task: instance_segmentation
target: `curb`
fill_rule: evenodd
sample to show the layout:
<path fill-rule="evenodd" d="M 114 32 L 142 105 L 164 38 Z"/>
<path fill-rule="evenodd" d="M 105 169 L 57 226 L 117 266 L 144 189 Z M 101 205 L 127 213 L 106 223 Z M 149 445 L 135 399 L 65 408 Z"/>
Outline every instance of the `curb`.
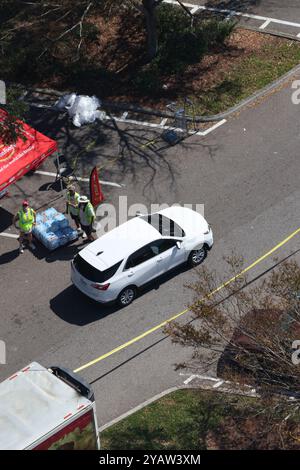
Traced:
<path fill-rule="evenodd" d="M 278 87 L 298 73 L 300 73 L 300 64 L 299 64 L 282 76 L 274 81 L 270 84 L 246 98 L 236 105 L 230 108 L 226 111 L 215 115 L 203 116 L 197 116 L 194 118 L 190 116 L 186 116 L 188 121 L 194 121 L 200 123 L 220 121 L 227 118 L 231 115 L 237 112 L 242 108 L 250 104 Z M 137 106 L 127 103 L 116 103 L 104 100 L 102 101 L 103 109 L 108 110 L 130 111 L 134 113 L 155 116 L 157 117 L 174 119 L 174 114 L 157 110 Z M 71 92 L 68 91 L 62 92 L 50 89 L 28 88 L 27 90 L 36 93 L 59 97 Z M 21 85 L 17 84 L 20 88 L 26 88 Z M 264 33 L 268 35 L 273 33 Z"/>
<path fill-rule="evenodd" d="M 263 88 L 254 93 L 226 111 L 215 115 L 203 116 L 197 116 L 194 118 L 190 116 L 186 116 L 188 121 L 203 122 L 211 122 L 220 121 L 227 118 L 241 109 L 246 106 L 272 91 L 292 77 L 299 72 L 300 74 L 300 64 L 299 64 L 285 74 Z M 149 108 L 143 108 L 138 106 L 127 104 L 120 104 L 107 101 L 102 101 L 103 107 L 123 111 L 131 111 L 135 113 L 147 114 L 164 118 L 174 118 L 174 114 L 165 112 L 153 110 Z"/>
<path fill-rule="evenodd" d="M 247 98 L 243 100 L 238 104 L 230 108 L 226 111 L 224 113 L 220 113 L 216 115 L 204 117 L 205 121 L 202 122 L 207 122 L 210 120 L 218 120 L 226 118 L 240 110 L 242 108 L 250 104 L 258 99 L 274 90 L 294 76 L 295 74 L 300 73 L 300 64 L 296 66 L 288 72 L 260 90 L 251 95 Z"/>
<path fill-rule="evenodd" d="M 145 401 L 114 419 L 102 426 L 98 427 L 98 432 L 102 432 L 108 428 L 116 424 L 126 418 L 139 411 L 145 407 L 160 399 L 169 394 L 179 390 L 184 390 L 188 389 L 193 390 L 211 391 L 213 390 L 205 387 L 189 385 L 178 385 L 180 386 L 175 386 L 164 391 L 156 395 Z M 214 390 L 219 393 L 229 393 L 235 395 L 246 396 L 250 396 L 251 398 L 255 398 L 259 396 L 255 391 L 255 395 L 250 395 L 246 392 L 245 392 L 238 388 L 232 389 L 227 390 L 223 389 Z"/>
<path fill-rule="evenodd" d="M 126 418 L 139 411 L 145 407 L 169 394 L 179 390 L 196 390 L 205 392 L 206 391 L 228 394 L 253 398 L 261 398 L 262 394 L 260 388 L 254 388 L 249 385 L 243 385 L 236 382 L 225 380 L 215 377 L 196 375 L 192 374 L 183 385 L 179 385 L 165 390 L 145 401 L 102 426 L 98 427 L 98 432 L 102 432 L 108 428 L 116 424 Z M 285 397 L 290 400 L 294 400 L 296 397 L 296 393 L 290 393 L 286 395 L 279 390 L 274 390 L 273 395 L 275 396 L 279 394 L 283 397 Z M 192 385 L 191 381 L 195 379 L 202 381 Z M 207 385 L 207 382 L 214 382 L 210 385 Z"/>
<path fill-rule="evenodd" d="M 138 411 L 154 402 L 168 394 L 176 391 L 182 388 L 188 388 L 186 387 L 179 387 L 175 386 L 164 391 L 141 403 L 142 404 L 138 405 L 127 412 L 114 419 L 102 426 L 98 428 L 98 432 L 102 432 L 106 429 L 117 423 Z"/>
<path fill-rule="evenodd" d="M 241 28 L 263 34 L 269 35 L 286 39 L 291 40 L 295 42 L 300 42 L 300 37 L 295 37 L 293 34 L 285 33 L 271 29 L 266 30 L 262 30 L 254 26 L 245 25 L 243 24 L 242 26 L 238 26 Z"/>

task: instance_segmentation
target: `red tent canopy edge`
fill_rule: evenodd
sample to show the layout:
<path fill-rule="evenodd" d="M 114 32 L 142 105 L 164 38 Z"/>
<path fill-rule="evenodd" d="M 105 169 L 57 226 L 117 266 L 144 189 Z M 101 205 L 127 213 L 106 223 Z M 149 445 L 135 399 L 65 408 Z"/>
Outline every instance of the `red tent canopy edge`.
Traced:
<path fill-rule="evenodd" d="M 14 144 L 6 145 L 0 140 L 0 193 L 11 184 L 13 184 L 28 172 L 35 169 L 50 155 L 57 151 L 57 143 L 53 140 L 32 128 L 22 121 L 22 133 L 25 140 L 20 136 Z M 7 115 L 6 111 L 0 109 L 0 123 Z"/>

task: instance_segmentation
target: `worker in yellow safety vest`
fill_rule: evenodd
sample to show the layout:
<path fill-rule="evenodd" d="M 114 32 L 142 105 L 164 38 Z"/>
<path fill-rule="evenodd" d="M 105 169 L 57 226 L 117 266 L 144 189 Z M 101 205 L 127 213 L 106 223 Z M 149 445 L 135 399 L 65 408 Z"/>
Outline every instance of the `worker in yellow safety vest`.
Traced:
<path fill-rule="evenodd" d="M 76 225 L 77 230 L 79 233 L 81 232 L 79 216 L 79 205 L 78 203 L 80 195 L 76 192 L 74 184 L 67 187 L 66 206 L 66 213 L 71 215 L 70 216 Z"/>
<path fill-rule="evenodd" d="M 13 222 L 16 228 L 19 228 L 20 233 L 19 238 L 19 252 L 22 253 L 24 252 L 24 243 L 23 245 L 24 240 L 28 241 L 30 248 L 34 250 L 35 246 L 32 241 L 32 232 L 33 228 L 36 223 L 36 214 L 34 210 L 30 207 L 28 201 L 24 200 L 22 203 L 22 207 L 14 217 Z M 18 226 L 16 225 L 18 221 Z"/>
<path fill-rule="evenodd" d="M 94 241 L 93 230 L 93 223 L 95 218 L 95 214 L 94 209 L 91 203 L 87 197 L 85 196 L 80 196 L 79 199 L 79 215 L 81 227 L 83 231 L 83 233 L 82 237 L 85 238 L 84 233 L 87 236 L 89 241 Z"/>

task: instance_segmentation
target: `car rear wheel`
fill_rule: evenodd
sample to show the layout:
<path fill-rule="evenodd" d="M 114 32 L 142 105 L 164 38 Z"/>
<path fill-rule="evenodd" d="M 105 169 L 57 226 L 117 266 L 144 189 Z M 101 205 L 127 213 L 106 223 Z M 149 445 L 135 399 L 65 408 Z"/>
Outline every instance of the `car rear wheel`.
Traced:
<path fill-rule="evenodd" d="M 205 259 L 207 255 L 207 248 L 204 244 L 200 249 L 195 250 L 191 251 L 191 252 L 188 259 L 188 265 L 192 267 L 194 267 L 200 265 Z"/>
<path fill-rule="evenodd" d="M 118 297 L 118 302 L 119 306 L 124 307 L 132 303 L 135 298 L 136 298 L 137 292 L 136 288 L 134 286 L 130 286 L 125 288 L 120 292 L 120 293 Z"/>

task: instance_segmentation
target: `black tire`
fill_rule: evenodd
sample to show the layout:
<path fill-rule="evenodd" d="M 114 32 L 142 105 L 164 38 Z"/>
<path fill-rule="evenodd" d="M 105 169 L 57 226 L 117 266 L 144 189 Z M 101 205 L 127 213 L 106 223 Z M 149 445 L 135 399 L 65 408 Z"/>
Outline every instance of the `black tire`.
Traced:
<path fill-rule="evenodd" d="M 194 267 L 198 266 L 206 259 L 207 255 L 207 250 L 208 252 L 206 245 L 203 245 L 201 249 L 191 251 L 188 260 L 188 264 L 190 267 Z"/>
<path fill-rule="evenodd" d="M 118 296 L 117 302 L 120 307 L 125 307 L 131 304 L 136 297 L 137 295 L 137 290 L 135 286 L 128 286 L 122 290 Z"/>

